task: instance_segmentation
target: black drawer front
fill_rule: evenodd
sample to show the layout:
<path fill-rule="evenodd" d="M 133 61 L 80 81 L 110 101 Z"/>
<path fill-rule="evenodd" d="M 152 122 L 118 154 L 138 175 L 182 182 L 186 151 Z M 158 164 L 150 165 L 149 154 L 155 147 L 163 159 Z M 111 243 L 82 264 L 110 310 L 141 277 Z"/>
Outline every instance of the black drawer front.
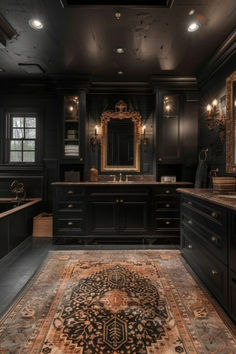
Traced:
<path fill-rule="evenodd" d="M 154 209 L 157 210 L 163 209 L 166 210 L 177 209 L 178 211 L 180 206 L 179 199 L 175 198 L 171 198 L 166 199 L 166 197 L 163 201 L 163 199 L 154 201 Z"/>
<path fill-rule="evenodd" d="M 199 224 L 204 226 L 213 232 L 220 234 L 225 235 L 226 229 L 226 214 L 224 218 L 220 217 L 217 219 L 204 215 L 198 210 L 191 209 L 187 207 L 184 205 L 182 205 L 181 214 L 185 216 L 185 219 L 188 219 L 190 224 L 192 220 L 192 222 L 193 226 L 195 221 Z"/>
<path fill-rule="evenodd" d="M 230 217 L 231 224 L 231 228 L 230 233 L 231 233 L 230 237 L 229 252 L 229 266 L 233 272 L 234 271 L 236 274 L 236 212 L 231 212 Z"/>
<path fill-rule="evenodd" d="M 227 267 L 221 262 L 214 257 L 208 252 L 192 237 L 189 234 L 187 237 L 181 229 L 181 246 L 183 255 L 200 278 L 212 292 L 225 308 L 229 307 L 228 306 L 228 294 Z"/>
<path fill-rule="evenodd" d="M 174 219 L 172 218 L 177 219 L 181 218 L 180 217 L 180 214 L 178 210 L 166 209 L 167 210 L 163 209 L 158 209 L 160 210 L 155 210 L 154 212 L 154 216 L 157 218 Z"/>
<path fill-rule="evenodd" d="M 76 186 L 67 186 L 65 187 L 57 187 L 56 191 L 57 199 L 60 200 L 77 200 L 85 195 L 85 188 L 81 186 L 82 187 Z"/>
<path fill-rule="evenodd" d="M 170 218 L 166 217 L 168 218 L 155 218 L 155 228 L 158 229 L 178 228 L 179 228 L 179 218 Z"/>
<path fill-rule="evenodd" d="M 229 271 L 229 312 L 233 320 L 236 322 L 236 272 Z"/>
<path fill-rule="evenodd" d="M 69 212 L 73 211 L 80 212 L 85 210 L 85 203 L 81 202 L 69 201 L 65 201 L 63 202 L 59 202 L 56 206 L 56 210 L 54 211 L 61 212 Z"/>
<path fill-rule="evenodd" d="M 221 261 L 226 264 L 227 264 L 227 243 L 222 234 L 217 234 L 205 228 L 203 225 L 199 224 L 195 221 L 191 224 L 188 223 L 189 219 L 184 217 L 184 215 L 182 215 L 182 219 L 181 228 L 185 235 L 193 237 L 196 241 L 196 242 L 200 242 L 204 248 L 206 248 L 215 256 Z"/>
<path fill-rule="evenodd" d="M 72 218 L 60 219 L 59 218 L 56 220 L 55 231 L 56 235 L 79 235 L 85 231 L 85 219 L 83 218 L 75 218 L 77 219 Z"/>
<path fill-rule="evenodd" d="M 179 193 L 177 191 L 177 186 L 170 185 L 166 185 L 164 186 L 160 186 L 153 188 L 153 195 L 154 197 L 163 196 L 172 196 L 179 197 Z"/>
<path fill-rule="evenodd" d="M 183 197 L 181 202 L 182 210 L 184 210 L 189 215 L 192 213 L 193 216 L 198 215 L 202 217 L 204 221 L 208 220 L 212 223 L 225 227 L 226 223 L 226 217 L 227 213 L 226 208 L 223 208 L 215 204 L 210 203 L 184 197 Z"/>

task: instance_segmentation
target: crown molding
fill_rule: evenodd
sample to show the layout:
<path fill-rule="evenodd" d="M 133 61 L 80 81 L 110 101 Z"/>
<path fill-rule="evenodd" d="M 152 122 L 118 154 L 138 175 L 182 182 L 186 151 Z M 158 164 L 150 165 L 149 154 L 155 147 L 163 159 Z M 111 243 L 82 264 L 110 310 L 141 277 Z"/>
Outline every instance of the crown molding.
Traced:
<path fill-rule="evenodd" d="M 202 86 L 224 65 L 226 64 L 231 57 L 235 54 L 236 54 L 236 29 L 234 29 L 222 44 L 218 48 L 216 52 L 213 56 L 208 62 L 204 64 L 198 72 L 197 77 L 199 85 Z"/>
<path fill-rule="evenodd" d="M 166 89 L 164 88 L 179 90 L 196 90 L 198 89 L 197 80 L 195 76 L 169 76 L 157 75 L 153 75 L 151 78 L 151 82 L 153 89 Z"/>

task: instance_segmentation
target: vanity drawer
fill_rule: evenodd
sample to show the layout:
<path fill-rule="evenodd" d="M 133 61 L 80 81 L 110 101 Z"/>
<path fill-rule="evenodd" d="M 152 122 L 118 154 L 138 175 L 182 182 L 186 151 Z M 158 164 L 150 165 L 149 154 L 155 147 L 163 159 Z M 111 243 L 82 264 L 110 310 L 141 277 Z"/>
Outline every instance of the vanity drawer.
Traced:
<path fill-rule="evenodd" d="M 181 201 L 181 205 L 183 212 L 184 212 L 190 216 L 194 217 L 195 215 L 202 218 L 200 219 L 205 221 L 205 223 L 209 221 L 212 224 L 216 224 L 216 225 L 225 227 L 226 223 L 226 217 L 227 213 L 225 208 L 223 208 L 218 205 L 206 202 L 198 199 L 183 197 Z"/>
<path fill-rule="evenodd" d="M 165 218 L 155 218 L 155 228 L 158 229 L 176 228 L 179 228 L 179 218 L 172 218 L 169 217 Z"/>
<path fill-rule="evenodd" d="M 86 220 L 83 218 L 57 218 L 55 222 L 56 224 L 55 226 L 57 236 L 58 235 L 77 235 L 85 232 L 85 230 Z"/>
<path fill-rule="evenodd" d="M 85 203 L 84 203 L 80 201 L 64 201 L 57 203 L 56 208 L 57 208 L 56 211 L 59 212 L 68 212 L 72 211 L 77 212 L 83 212 L 85 209 Z"/>
<path fill-rule="evenodd" d="M 85 195 L 85 188 L 81 186 L 61 186 L 63 187 L 58 187 L 56 188 L 56 192 L 57 200 L 69 200 L 67 201 L 77 200 Z"/>
<path fill-rule="evenodd" d="M 177 191 L 177 186 L 170 185 L 166 185 L 162 186 L 160 185 L 158 186 L 153 188 L 153 197 L 166 196 L 172 196 L 179 197 L 179 193 Z"/>
<path fill-rule="evenodd" d="M 155 200 L 154 203 L 154 209 L 157 210 L 168 210 L 175 209 L 179 210 L 180 206 L 180 204 L 179 199 L 175 198 L 171 198 L 173 199 L 167 199 Z"/>
<path fill-rule="evenodd" d="M 182 214 L 181 230 L 184 234 L 195 239 L 196 241 L 201 243 L 203 247 L 208 249 L 210 253 L 211 253 L 224 263 L 227 264 L 227 243 L 225 237 L 220 233 L 221 234 L 214 233 L 210 230 L 205 228 L 204 226 L 194 221 L 194 224 L 190 224 L 188 223 L 188 219 L 185 220 L 184 216 Z"/>
<path fill-rule="evenodd" d="M 193 269 L 214 295 L 221 303 L 226 309 L 228 306 L 228 273 L 227 268 L 224 264 L 214 257 L 204 248 L 189 234 L 187 235 L 181 229 L 181 244 L 182 252 L 184 256 Z"/>

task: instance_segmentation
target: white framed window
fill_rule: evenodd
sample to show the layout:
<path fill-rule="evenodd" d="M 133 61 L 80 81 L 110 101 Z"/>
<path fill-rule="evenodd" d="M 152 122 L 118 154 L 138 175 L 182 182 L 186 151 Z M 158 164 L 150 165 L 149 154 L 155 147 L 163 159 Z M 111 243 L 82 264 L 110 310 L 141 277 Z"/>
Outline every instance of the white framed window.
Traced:
<path fill-rule="evenodd" d="M 25 164 L 29 164 L 36 163 L 38 158 L 38 115 L 35 113 L 8 113 L 8 163 Z"/>

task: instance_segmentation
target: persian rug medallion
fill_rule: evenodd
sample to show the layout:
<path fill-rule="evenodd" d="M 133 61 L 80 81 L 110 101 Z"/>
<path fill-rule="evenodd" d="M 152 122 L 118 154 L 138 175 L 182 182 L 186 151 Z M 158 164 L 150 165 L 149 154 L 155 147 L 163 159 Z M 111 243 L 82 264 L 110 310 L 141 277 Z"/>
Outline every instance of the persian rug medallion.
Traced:
<path fill-rule="evenodd" d="M 8 311 L 0 321 L 0 353 L 49 353 L 56 354 L 71 353 L 98 354 L 165 353 L 236 353 L 236 339 L 233 327 L 229 328 L 219 315 L 207 292 L 198 284 L 184 266 L 184 262 L 178 251 L 151 251 L 52 251 L 43 265 Z"/>

